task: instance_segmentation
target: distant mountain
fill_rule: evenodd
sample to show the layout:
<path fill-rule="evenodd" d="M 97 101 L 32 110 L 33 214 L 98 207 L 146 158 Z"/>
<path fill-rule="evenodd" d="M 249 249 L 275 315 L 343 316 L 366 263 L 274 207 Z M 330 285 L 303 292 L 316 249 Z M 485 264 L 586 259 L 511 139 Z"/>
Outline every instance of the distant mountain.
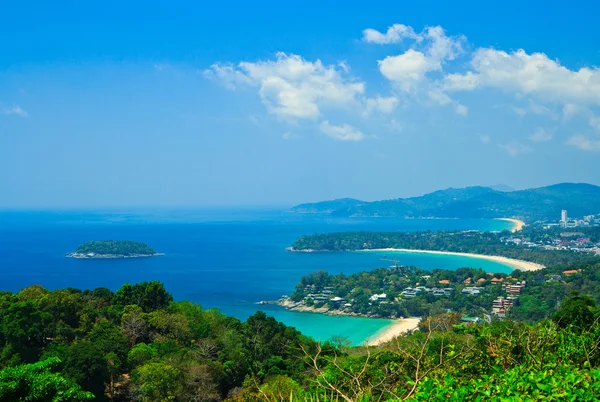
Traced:
<path fill-rule="evenodd" d="M 366 202 L 355 199 L 349 198 L 343 198 L 334 200 L 314 203 L 308 203 L 300 204 L 292 208 L 292 212 L 307 213 L 332 213 L 338 210 L 341 210 L 355 206 L 365 203 Z"/>
<path fill-rule="evenodd" d="M 588 184 L 564 183 L 545 187 L 507 192 L 495 190 L 488 187 L 469 187 L 456 189 L 451 188 L 416 197 L 370 202 L 361 201 L 353 199 L 344 199 L 299 205 L 293 208 L 294 212 L 309 213 L 328 213 L 338 216 L 363 217 L 398 217 L 479 218 L 518 217 L 528 221 L 543 220 L 558 220 L 562 209 L 567 209 L 570 216 L 580 216 L 600 213 L 600 187 Z"/>
<path fill-rule="evenodd" d="M 502 192 L 512 192 L 517 190 L 509 186 L 501 184 L 497 184 L 499 185 L 486 186 L 494 190 Z"/>

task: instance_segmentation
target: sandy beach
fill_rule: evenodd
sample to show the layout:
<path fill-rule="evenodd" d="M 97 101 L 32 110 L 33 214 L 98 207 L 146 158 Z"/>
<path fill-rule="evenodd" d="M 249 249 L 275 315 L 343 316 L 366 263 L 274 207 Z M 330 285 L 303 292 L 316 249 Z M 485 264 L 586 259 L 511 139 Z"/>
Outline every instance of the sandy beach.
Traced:
<path fill-rule="evenodd" d="M 383 332 L 371 339 L 367 339 L 367 345 L 372 346 L 381 345 L 379 344 L 385 343 L 406 332 L 416 329 L 421 319 L 417 317 L 413 318 L 405 318 L 399 319 L 384 330 Z"/>
<path fill-rule="evenodd" d="M 387 248 L 385 249 L 381 249 L 359 250 L 366 252 L 394 252 L 417 253 L 452 255 L 469 257 L 489 260 L 499 262 L 513 267 L 520 270 L 527 271 L 536 271 L 546 267 L 543 265 L 531 262 L 515 259 L 499 256 L 493 256 L 477 254 L 456 252 L 437 251 L 429 250 L 398 249 L 392 248 Z"/>
<path fill-rule="evenodd" d="M 513 233 L 521 230 L 525 225 L 526 224 L 522 221 L 517 219 L 509 218 L 496 218 L 496 220 L 501 220 L 510 222 L 514 224 L 515 225 L 511 231 Z"/>

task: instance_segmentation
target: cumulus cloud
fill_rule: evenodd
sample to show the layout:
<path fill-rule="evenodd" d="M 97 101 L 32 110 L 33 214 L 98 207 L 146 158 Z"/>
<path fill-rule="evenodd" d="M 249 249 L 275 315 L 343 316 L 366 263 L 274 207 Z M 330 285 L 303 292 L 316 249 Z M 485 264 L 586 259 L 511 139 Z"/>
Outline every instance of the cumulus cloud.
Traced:
<path fill-rule="evenodd" d="M 467 82 L 474 84 L 469 86 L 449 85 L 446 90 L 472 90 L 478 87 L 491 87 L 524 95 L 531 95 L 543 99 L 565 104 L 572 103 L 577 103 L 600 105 L 600 70 L 596 68 L 582 68 L 578 70 L 571 70 L 561 65 L 558 61 L 552 60 L 542 53 L 536 53 L 528 54 L 522 49 L 509 53 L 491 48 L 477 50 L 473 55 L 471 62 L 471 66 L 473 70 L 461 75 L 453 75 L 448 81 Z"/>
<path fill-rule="evenodd" d="M 366 101 L 366 106 L 364 115 L 367 116 L 371 114 L 375 111 L 377 111 L 383 114 L 391 114 L 395 109 L 398 103 L 398 99 L 395 96 L 385 97 L 378 95 L 374 98 L 368 98 Z"/>
<path fill-rule="evenodd" d="M 549 141 L 553 138 L 552 134 L 545 130 L 545 129 L 539 127 L 527 138 L 531 141 L 535 143 L 540 143 Z"/>
<path fill-rule="evenodd" d="M 456 73 L 448 74 L 444 77 L 442 86 L 444 90 L 449 91 L 466 91 L 475 89 L 479 84 L 479 76 L 470 71 L 464 74 L 458 74 Z"/>
<path fill-rule="evenodd" d="M 320 130 L 329 137 L 335 140 L 342 141 L 354 141 L 356 142 L 361 141 L 366 137 L 363 133 L 357 129 L 345 123 L 340 126 L 332 125 L 326 120 L 319 125 Z"/>
<path fill-rule="evenodd" d="M 463 43 L 466 39 L 462 36 L 456 37 L 448 37 L 442 27 L 437 26 L 435 27 L 428 27 L 421 33 L 416 35 L 414 46 L 405 52 L 398 55 L 388 56 L 378 62 L 380 71 L 384 77 L 393 82 L 403 91 L 408 92 L 416 89 L 418 84 L 426 79 L 426 75 L 431 72 L 441 71 L 444 63 L 455 59 L 459 54 L 463 53 Z"/>
<path fill-rule="evenodd" d="M 568 145 L 587 151 L 600 151 L 600 140 L 586 138 L 584 135 L 575 135 L 570 138 L 567 142 Z"/>
<path fill-rule="evenodd" d="M 412 39 L 411 47 L 402 53 L 388 56 L 378 62 L 379 70 L 384 77 L 391 82 L 396 89 L 405 94 L 427 103 L 444 106 L 452 104 L 458 114 L 467 115 L 469 108 L 452 100 L 445 91 L 444 87 L 436 81 L 434 73 L 441 74 L 444 64 L 464 53 L 463 45 L 466 39 L 462 36 L 448 36 L 441 26 L 427 27 L 420 33 L 416 33 L 412 27 L 396 24 L 383 33 L 370 29 L 363 31 L 363 40 L 372 43 L 396 43 L 406 39 Z M 448 78 L 448 85 L 463 86 L 467 83 L 453 82 L 452 78 Z M 461 76 L 457 79 L 465 80 Z"/>
<path fill-rule="evenodd" d="M 313 119 L 321 115 L 321 106 L 326 105 L 340 107 L 356 101 L 358 97 L 363 95 L 365 90 L 365 84 L 346 76 L 347 67 L 325 65 L 319 60 L 312 62 L 305 60 L 301 56 L 279 52 L 274 60 L 251 62 L 241 62 L 236 66 L 229 64 L 215 64 L 203 72 L 206 77 L 219 80 L 229 89 L 236 89 L 241 85 L 257 87 L 259 95 L 269 112 L 284 118 L 301 119 Z"/>
<path fill-rule="evenodd" d="M 365 29 L 363 32 L 363 41 L 370 43 L 383 44 L 397 43 L 407 38 L 413 39 L 419 41 L 421 40 L 420 36 L 416 34 L 412 27 L 401 24 L 394 24 L 388 28 L 387 33 L 382 33 L 374 29 Z"/>
<path fill-rule="evenodd" d="M 14 115 L 22 117 L 27 117 L 28 113 L 19 106 L 17 105 L 16 105 L 14 106 L 0 109 L 0 113 L 4 115 Z"/>
<path fill-rule="evenodd" d="M 410 48 L 408 51 L 396 56 L 388 56 L 382 60 L 378 61 L 379 68 L 382 75 L 389 80 L 396 83 L 403 91 L 408 92 L 414 89 L 417 83 L 424 79 L 426 73 L 430 71 L 440 70 L 440 66 L 438 62 L 430 60 L 421 52 Z"/>
<path fill-rule="evenodd" d="M 237 64 L 216 63 L 203 72 L 206 77 L 217 80 L 230 90 L 236 90 L 242 87 L 254 88 L 268 112 L 284 120 L 295 122 L 304 119 L 323 122 L 318 126 L 322 132 L 337 140 L 360 141 L 366 137 L 360 131 L 346 124 L 340 126 L 330 125 L 324 114 L 334 108 L 356 112 L 361 109 L 365 118 L 377 113 L 393 116 L 399 104 L 411 101 L 423 105 L 448 107 L 461 116 L 468 116 L 471 96 L 461 96 L 460 93 L 486 89 L 504 92 L 515 99 L 503 105 L 495 98 L 496 105 L 504 110 L 512 110 L 520 116 L 557 119 L 562 116 L 564 123 L 575 116 L 586 121 L 591 128 L 600 132 L 600 118 L 594 116 L 600 104 L 600 69 L 595 67 L 570 68 L 542 53 L 528 53 L 524 50 L 506 51 L 490 48 L 481 48 L 471 51 L 465 36 L 448 34 L 441 26 L 427 27 L 419 32 L 405 24 L 394 24 L 384 31 L 368 28 L 362 32 L 362 42 L 381 45 L 390 45 L 386 49 L 400 48 L 376 61 L 381 76 L 391 84 L 391 96 L 366 94 L 364 82 L 350 75 L 350 66 L 345 62 L 327 65 L 318 60 L 312 61 L 295 54 L 277 53 L 273 59 L 241 62 Z M 510 155 L 515 156 L 531 151 L 533 144 L 551 141 L 552 134 L 539 128 L 520 142 L 510 142 L 499 146 Z M 595 148 L 597 141 L 578 134 L 567 142 L 571 145 L 586 150 Z M 469 64 L 456 60 L 463 55 Z"/>

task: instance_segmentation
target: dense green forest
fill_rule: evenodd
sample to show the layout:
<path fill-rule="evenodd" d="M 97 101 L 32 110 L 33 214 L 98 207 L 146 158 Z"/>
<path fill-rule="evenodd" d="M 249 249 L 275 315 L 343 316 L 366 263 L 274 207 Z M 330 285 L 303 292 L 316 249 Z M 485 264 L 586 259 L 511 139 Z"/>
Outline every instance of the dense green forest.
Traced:
<path fill-rule="evenodd" d="M 187 302 L 173 302 L 172 297 L 159 282 L 146 282 L 135 285 L 125 285 L 115 293 L 103 288 L 83 291 L 72 288 L 50 291 L 35 285 L 16 293 L 0 292 L 0 367 L 7 367 L 0 373 L 0 401 L 15 401 L 23 389 L 37 390 L 41 385 L 22 378 L 43 373 L 54 387 L 44 395 L 64 393 L 57 401 L 82 401 L 82 390 L 90 392 L 95 399 L 154 401 L 170 400 L 189 401 L 217 401 L 252 390 L 274 376 L 284 376 L 291 381 L 302 382 L 306 371 L 301 350 L 311 353 L 316 352 L 316 343 L 295 330 L 280 323 L 260 312 L 243 322 L 214 310 L 204 310 L 198 305 Z M 41 396 L 34 401 L 55 400 Z M 36 366 L 18 366 L 39 361 Z M 65 390 L 76 396 L 66 398 Z"/>
<path fill-rule="evenodd" d="M 58 402 L 94 400 L 132 401 L 335 401 L 353 402 L 414 400 L 419 401 L 517 400 L 582 401 L 594 400 L 600 391 L 600 328 L 595 301 L 585 296 L 571 295 L 550 319 L 533 325 L 507 320 L 485 324 L 467 325 L 459 323 L 457 314 L 436 315 L 421 322 L 419 330 L 378 347 L 348 347 L 343 339 L 317 343 L 260 312 L 243 322 L 188 302 L 175 302 L 159 282 L 125 285 L 115 293 L 102 289 L 82 291 L 74 289 L 49 291 L 35 285 L 15 293 L 0 293 L 0 401 Z"/>
<path fill-rule="evenodd" d="M 303 213 L 327 213 L 339 216 L 407 217 L 470 218 L 486 218 L 519 217 L 529 222 L 540 220 L 559 221 L 561 209 L 568 209 L 570 216 L 581 216 L 600 213 L 600 187 L 594 185 L 581 183 L 562 183 L 545 187 L 507 192 L 499 191 L 486 187 L 451 188 L 437 191 L 421 196 L 370 202 L 366 202 L 353 199 L 344 199 L 297 205 L 292 211 Z"/>
<path fill-rule="evenodd" d="M 91 253 L 109 255 L 121 255 L 125 256 L 136 255 L 151 255 L 156 254 L 155 250 L 146 244 L 141 242 L 135 241 L 111 240 L 104 241 L 89 241 L 78 246 L 74 253 L 83 254 Z"/>
<path fill-rule="evenodd" d="M 547 266 L 554 264 L 582 261 L 590 258 L 590 254 L 567 251 L 546 250 L 505 244 L 499 240 L 504 236 L 511 236 L 510 232 L 496 233 L 492 232 L 464 231 L 423 231 L 421 232 L 349 232 L 317 234 L 302 236 L 295 241 L 292 246 L 293 250 L 336 251 L 346 251 L 391 248 L 401 248 L 415 250 L 428 250 L 458 252 L 500 256 L 534 262 Z"/>

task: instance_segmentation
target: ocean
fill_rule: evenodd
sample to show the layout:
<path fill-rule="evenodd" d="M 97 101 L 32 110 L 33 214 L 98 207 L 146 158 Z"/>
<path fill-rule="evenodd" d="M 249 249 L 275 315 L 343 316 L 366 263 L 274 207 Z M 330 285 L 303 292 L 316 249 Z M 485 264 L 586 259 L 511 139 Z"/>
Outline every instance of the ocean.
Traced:
<path fill-rule="evenodd" d="M 153 280 L 161 280 L 177 300 L 189 300 L 200 304 L 205 308 L 218 308 L 224 313 L 243 320 L 260 310 L 316 339 L 327 340 L 334 336 L 345 337 L 357 345 L 390 324 L 390 320 L 330 316 L 286 311 L 274 305 L 257 305 L 258 301 L 278 299 L 282 295 L 291 293 L 303 275 L 316 270 L 347 274 L 391 265 L 383 259 L 387 253 L 291 253 L 285 251 L 299 235 L 326 232 L 353 231 L 400 231 L 462 229 L 501 230 L 510 228 L 512 223 L 495 220 L 472 220 L 349 218 L 295 214 L 282 209 L 175 209 L 84 211 L 0 211 L 0 290 L 13 291 L 35 284 L 40 284 L 49 289 L 72 287 L 83 289 L 102 287 L 117 290 L 122 284 Z M 78 260 L 63 257 L 84 241 L 105 239 L 136 240 L 145 242 L 166 256 L 143 259 L 111 260 Z M 497 262 L 457 256 L 399 253 L 401 265 L 416 265 L 425 269 L 441 268 L 480 267 L 491 272 L 511 272 L 512 268 Z"/>

